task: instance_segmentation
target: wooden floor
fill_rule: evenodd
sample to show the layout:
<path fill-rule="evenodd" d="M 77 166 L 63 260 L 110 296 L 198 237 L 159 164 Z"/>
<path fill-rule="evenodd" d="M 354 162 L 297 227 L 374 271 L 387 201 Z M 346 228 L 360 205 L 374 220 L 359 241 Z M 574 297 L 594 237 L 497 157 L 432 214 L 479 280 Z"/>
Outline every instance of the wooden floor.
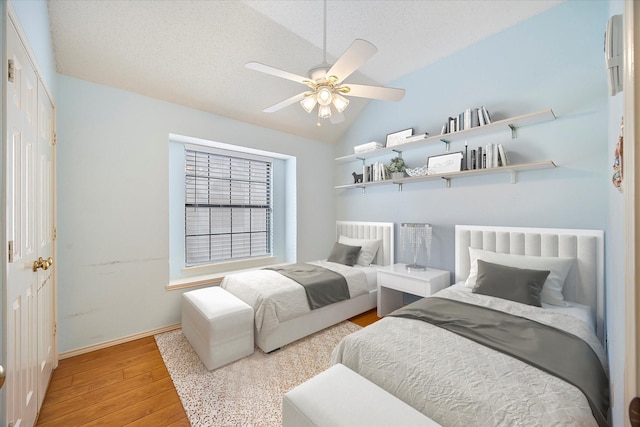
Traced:
<path fill-rule="evenodd" d="M 61 360 L 54 372 L 37 423 L 38 427 L 62 426 L 66 427 L 81 426 L 131 426 L 174 427 L 190 425 L 181 403 L 153 337 L 149 337 L 70 358 Z M 378 320 L 376 308 L 348 320 L 363 327 Z"/>

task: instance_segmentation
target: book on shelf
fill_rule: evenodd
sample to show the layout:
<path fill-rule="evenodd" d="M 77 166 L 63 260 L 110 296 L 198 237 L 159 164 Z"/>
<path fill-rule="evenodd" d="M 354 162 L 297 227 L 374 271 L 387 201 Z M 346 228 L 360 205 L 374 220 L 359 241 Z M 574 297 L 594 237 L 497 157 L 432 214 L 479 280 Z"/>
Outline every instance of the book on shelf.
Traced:
<path fill-rule="evenodd" d="M 405 143 L 418 141 L 424 139 L 425 139 L 429 136 L 428 132 L 426 132 L 421 134 L 410 136 L 405 137 Z"/>
<path fill-rule="evenodd" d="M 480 146 L 476 149 L 471 151 L 470 157 L 468 165 L 468 169 L 479 169 L 499 167 L 509 165 L 505 150 L 502 144 L 487 144 L 484 146 Z"/>
<path fill-rule="evenodd" d="M 506 152 L 502 144 L 498 144 L 498 150 L 500 162 L 500 166 L 505 166 L 509 165 L 508 159 L 506 153 Z"/>
<path fill-rule="evenodd" d="M 484 116 L 485 124 L 490 124 L 491 122 L 491 118 L 489 113 L 487 109 L 483 106 L 481 108 L 480 106 L 483 116 Z"/>
<path fill-rule="evenodd" d="M 487 109 L 483 106 L 475 108 L 468 108 L 454 117 L 449 117 L 448 119 L 442 127 L 441 134 L 451 133 L 486 125 L 491 123 L 491 119 Z"/>
<path fill-rule="evenodd" d="M 373 141 L 371 142 L 354 146 L 354 153 L 357 154 L 365 152 L 373 151 L 378 149 L 383 148 L 383 143 Z"/>
<path fill-rule="evenodd" d="M 378 162 L 368 165 L 363 165 L 363 182 L 374 182 L 381 181 L 385 180 L 389 178 L 387 170 L 385 164 Z"/>

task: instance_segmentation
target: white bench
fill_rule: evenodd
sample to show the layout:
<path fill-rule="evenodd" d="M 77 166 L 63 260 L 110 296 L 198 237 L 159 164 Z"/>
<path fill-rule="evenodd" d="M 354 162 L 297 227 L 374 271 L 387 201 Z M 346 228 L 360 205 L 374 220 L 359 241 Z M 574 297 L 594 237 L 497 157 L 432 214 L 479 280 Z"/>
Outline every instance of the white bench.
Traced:
<path fill-rule="evenodd" d="M 209 371 L 254 353 L 254 312 L 252 307 L 230 293 L 217 286 L 185 292 L 182 299 L 182 327 L 183 333 L 197 353 Z"/>
<path fill-rule="evenodd" d="M 404 426 L 436 427 L 440 425 L 423 414 L 363 377 L 341 364 L 337 364 L 291 390 L 283 396 L 282 407 L 282 415 L 283 427 L 356 427 L 360 426 L 375 427 Z"/>

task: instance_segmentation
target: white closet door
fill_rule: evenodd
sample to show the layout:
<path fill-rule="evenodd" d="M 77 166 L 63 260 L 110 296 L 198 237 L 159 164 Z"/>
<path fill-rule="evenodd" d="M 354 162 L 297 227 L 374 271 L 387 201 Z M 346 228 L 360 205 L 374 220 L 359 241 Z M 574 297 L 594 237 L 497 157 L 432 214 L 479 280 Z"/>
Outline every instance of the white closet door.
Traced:
<path fill-rule="evenodd" d="M 48 260 L 53 250 L 53 158 L 53 108 L 37 76 L 28 54 L 10 18 L 7 23 L 7 54 L 9 73 L 6 84 L 6 141 L 3 162 L 5 169 L 5 195 L 6 217 L 5 229 L 7 256 L 3 264 L 5 270 L 4 285 L 6 298 L 2 330 L 7 358 L 4 362 L 6 377 L 0 409 L 0 413 L 6 416 L 5 425 L 30 427 L 34 425 L 54 363 L 54 305 L 55 293 L 54 268 L 48 261 L 37 262 L 41 259 Z"/>

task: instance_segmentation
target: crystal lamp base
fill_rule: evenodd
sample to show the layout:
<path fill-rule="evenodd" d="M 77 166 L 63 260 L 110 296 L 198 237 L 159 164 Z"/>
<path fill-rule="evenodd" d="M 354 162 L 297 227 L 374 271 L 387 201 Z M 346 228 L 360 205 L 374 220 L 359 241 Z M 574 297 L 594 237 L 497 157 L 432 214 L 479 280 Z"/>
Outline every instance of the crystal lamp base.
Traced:
<path fill-rule="evenodd" d="M 414 271 L 424 271 L 426 270 L 426 266 L 415 264 L 410 264 L 412 265 L 407 265 L 406 268 L 409 272 Z"/>

